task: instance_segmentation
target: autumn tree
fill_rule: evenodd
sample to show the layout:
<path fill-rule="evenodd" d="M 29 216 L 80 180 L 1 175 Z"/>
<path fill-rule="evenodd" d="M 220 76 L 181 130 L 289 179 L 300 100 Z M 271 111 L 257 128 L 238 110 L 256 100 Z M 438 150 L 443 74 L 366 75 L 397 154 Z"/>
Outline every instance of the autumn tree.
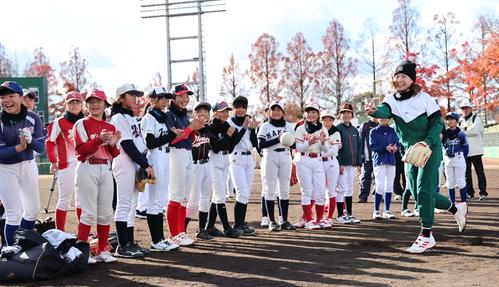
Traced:
<path fill-rule="evenodd" d="M 261 102 L 264 104 L 268 103 L 274 99 L 279 93 L 282 88 L 279 79 L 279 68 L 282 56 L 278 49 L 278 43 L 274 37 L 266 33 L 265 33 L 258 37 L 256 41 L 252 46 L 252 52 L 249 54 L 250 66 L 248 73 L 252 82 L 260 95 Z"/>
<path fill-rule="evenodd" d="M 57 79 L 55 73 L 55 71 L 46 55 L 45 54 L 42 47 L 39 47 L 34 50 L 33 60 L 28 64 L 24 74 L 27 77 L 42 77 L 46 78 L 48 85 L 49 90 L 49 94 L 54 94 L 57 84 Z"/>
<path fill-rule="evenodd" d="M 334 103 L 338 112 L 342 101 L 345 97 L 345 93 L 349 88 L 349 82 L 355 71 L 355 61 L 347 55 L 350 48 L 349 41 L 345 34 L 343 26 L 336 20 L 333 20 L 328 27 L 325 34 L 322 38 L 324 49 L 320 61 L 320 83 L 318 88 L 319 96 L 329 104 Z"/>
<path fill-rule="evenodd" d="M 388 65 L 387 54 L 380 52 L 383 48 L 378 39 L 379 28 L 376 19 L 371 18 L 364 21 L 364 30 L 360 36 L 359 47 L 359 68 L 365 72 L 371 75 L 372 81 L 372 98 L 382 91 L 376 91 L 376 87 L 377 83 L 381 77 L 379 75 L 382 70 L 386 69 Z"/>
<path fill-rule="evenodd" d="M 393 10 L 392 15 L 392 23 L 389 28 L 391 33 L 391 39 L 396 50 L 398 50 L 401 56 L 407 55 L 410 52 L 417 52 L 418 48 L 416 42 L 417 35 L 420 29 L 418 25 L 419 13 L 416 8 L 411 7 L 411 0 L 398 0 L 398 7 Z"/>
<path fill-rule="evenodd" d="M 244 76 L 240 70 L 238 62 L 235 59 L 232 53 L 229 59 L 229 64 L 223 68 L 222 75 L 222 81 L 220 95 L 226 99 L 228 95 L 232 99 L 238 96 L 245 94 L 245 90 L 243 86 L 243 82 Z"/>
<path fill-rule="evenodd" d="M 313 90 L 313 86 L 319 83 L 317 79 L 319 74 L 318 58 L 321 54 L 314 53 L 306 41 L 302 33 L 297 33 L 293 39 L 287 44 L 287 55 L 283 57 L 283 65 L 282 76 L 284 88 L 286 92 L 288 100 L 298 101 L 297 102 L 302 112 L 308 93 Z"/>
<path fill-rule="evenodd" d="M 0 42 L 0 77 L 11 77 L 15 75 L 15 69 L 13 64 L 10 58 L 9 58 L 3 45 Z"/>
<path fill-rule="evenodd" d="M 434 96 L 447 98 L 447 111 L 450 111 L 451 107 L 451 100 L 453 96 L 454 88 L 452 83 L 456 77 L 456 70 L 454 68 L 456 63 L 452 56 L 452 52 L 454 44 L 454 38 L 456 31 L 456 26 L 459 22 L 451 11 L 446 14 L 438 15 L 434 15 L 433 20 L 433 26 L 429 29 L 428 42 L 432 44 L 430 48 L 432 58 L 437 63 L 441 70 L 437 75 L 434 81 L 436 85 L 434 93 Z"/>
<path fill-rule="evenodd" d="M 67 60 L 61 63 L 60 77 L 65 81 L 71 82 L 74 86 L 75 90 L 80 91 L 89 83 L 90 79 L 90 75 L 87 69 L 88 67 L 88 63 L 86 59 L 81 56 L 80 52 L 78 47 L 72 47 L 70 52 L 69 52 Z"/>

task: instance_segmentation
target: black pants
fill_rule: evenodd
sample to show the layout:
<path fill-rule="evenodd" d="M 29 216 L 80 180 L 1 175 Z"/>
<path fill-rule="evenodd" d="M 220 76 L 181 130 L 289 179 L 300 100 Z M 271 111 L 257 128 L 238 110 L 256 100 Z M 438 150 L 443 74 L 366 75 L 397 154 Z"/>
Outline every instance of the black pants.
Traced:
<path fill-rule="evenodd" d="M 474 168 L 478 179 L 478 186 L 481 193 L 478 194 L 488 196 L 486 189 L 486 179 L 484 171 L 482 159 L 482 155 L 477 155 L 475 156 L 469 156 L 466 161 L 466 173 L 465 178 L 466 176 L 467 190 L 469 196 L 474 196 L 475 192 L 473 186 L 472 175 L 471 170 L 472 164 Z"/>
<path fill-rule="evenodd" d="M 371 187 L 373 176 L 373 166 L 372 161 L 365 161 L 362 167 L 362 171 L 360 177 L 360 190 L 359 199 L 367 200 L 371 191 Z"/>
<path fill-rule="evenodd" d="M 402 196 L 406 186 L 406 180 L 404 168 L 404 164 L 402 161 L 401 155 L 398 151 L 396 154 L 396 171 L 394 181 L 394 193 L 397 195 Z M 401 182 L 402 179 L 402 184 Z"/>

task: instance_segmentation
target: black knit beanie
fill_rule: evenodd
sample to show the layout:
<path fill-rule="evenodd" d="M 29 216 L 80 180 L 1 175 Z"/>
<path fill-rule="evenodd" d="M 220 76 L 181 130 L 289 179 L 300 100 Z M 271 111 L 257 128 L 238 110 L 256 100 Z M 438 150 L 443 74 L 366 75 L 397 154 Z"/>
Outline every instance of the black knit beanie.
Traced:
<path fill-rule="evenodd" d="M 414 83 L 416 80 L 416 64 L 410 61 L 404 61 L 398 65 L 395 70 L 394 75 L 394 76 L 401 73 L 407 75 Z"/>

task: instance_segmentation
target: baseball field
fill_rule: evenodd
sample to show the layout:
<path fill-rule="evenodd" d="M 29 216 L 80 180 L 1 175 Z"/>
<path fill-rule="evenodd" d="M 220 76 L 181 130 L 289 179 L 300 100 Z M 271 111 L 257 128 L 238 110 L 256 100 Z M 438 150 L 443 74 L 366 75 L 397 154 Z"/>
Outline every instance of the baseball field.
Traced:
<path fill-rule="evenodd" d="M 92 265 L 87 272 L 58 280 L 39 282 L 31 286 L 56 286 L 69 285 L 92 286 L 305 286 L 455 286 L 499 286 L 499 159 L 485 159 L 489 197 L 487 201 L 470 200 L 467 230 L 460 234 L 450 213 L 436 214 L 436 223 L 433 230 L 437 245 L 432 251 L 417 256 L 403 252 L 416 237 L 419 230 L 417 218 L 401 218 L 377 221 L 372 221 L 372 197 L 364 204 L 354 203 L 354 214 L 364 221 L 357 225 L 335 225 L 332 230 L 307 231 L 303 230 L 271 233 L 260 227 L 260 197 L 261 188 L 258 169 L 256 174 L 248 216 L 249 223 L 258 228 L 257 236 L 234 239 L 219 238 L 209 242 L 198 242 L 192 247 L 168 253 L 155 253 L 141 260 L 121 259 L 117 263 Z M 136 237 L 143 246 L 149 246 L 150 240 L 146 220 L 136 219 Z M 301 212 L 299 189 L 295 185 L 292 189 L 290 212 L 292 222 L 298 219 Z M 40 186 L 43 208 L 47 202 L 51 176 L 41 176 Z M 76 232 L 76 218 L 73 212 L 68 218 L 67 228 L 69 232 Z M 392 211 L 400 215 L 400 201 L 394 201 Z M 190 224 L 188 233 L 194 236 L 197 221 Z M 228 207 L 232 219 L 232 199 Z M 55 207 L 55 192 L 50 209 Z M 41 218 L 55 215 L 40 213 Z"/>

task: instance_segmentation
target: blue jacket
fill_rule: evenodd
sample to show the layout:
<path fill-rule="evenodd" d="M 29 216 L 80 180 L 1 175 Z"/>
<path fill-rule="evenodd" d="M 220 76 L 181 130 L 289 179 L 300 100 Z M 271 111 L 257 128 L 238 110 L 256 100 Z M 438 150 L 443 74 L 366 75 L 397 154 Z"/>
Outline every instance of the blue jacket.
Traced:
<path fill-rule="evenodd" d="M 457 153 L 463 152 L 465 159 L 469 153 L 469 147 L 466 135 L 457 127 L 455 130 L 448 129 L 444 132 L 442 140 L 446 155 L 452 157 Z"/>
<path fill-rule="evenodd" d="M 391 144 L 395 144 L 399 149 L 400 147 L 399 139 L 396 134 L 394 129 L 388 126 L 378 126 L 371 130 L 369 136 L 369 144 L 371 148 L 372 152 L 373 164 L 374 166 L 387 165 L 396 165 L 396 155 L 387 151 L 386 147 Z"/>

